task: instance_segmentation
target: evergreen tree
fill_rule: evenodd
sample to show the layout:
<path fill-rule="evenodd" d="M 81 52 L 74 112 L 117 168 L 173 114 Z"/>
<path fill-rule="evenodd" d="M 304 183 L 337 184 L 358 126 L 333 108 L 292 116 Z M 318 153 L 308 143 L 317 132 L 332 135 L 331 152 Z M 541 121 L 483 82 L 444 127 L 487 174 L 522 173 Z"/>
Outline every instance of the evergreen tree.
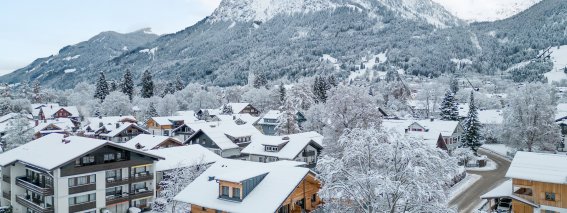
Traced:
<path fill-rule="evenodd" d="M 128 96 L 130 101 L 134 100 L 133 99 L 134 91 L 134 83 L 132 77 L 131 71 L 128 68 L 124 74 L 121 86 L 121 92 L 127 95 Z"/>
<path fill-rule="evenodd" d="M 150 102 L 149 107 L 148 105 L 148 109 L 145 116 L 145 121 L 146 121 L 153 117 L 157 117 L 160 115 L 157 113 L 157 109 L 155 107 L 153 102 Z"/>
<path fill-rule="evenodd" d="M 254 77 L 253 84 L 254 88 L 259 89 L 261 87 L 266 86 L 268 82 L 267 80 L 266 73 L 264 72 L 255 72 Z"/>
<path fill-rule="evenodd" d="M 233 110 L 231 106 L 227 104 L 224 104 L 222 110 L 222 114 L 231 115 L 233 114 Z"/>
<path fill-rule="evenodd" d="M 104 101 L 104 100 L 109 93 L 110 93 L 109 90 L 108 84 L 105 77 L 104 72 L 101 71 L 97 82 L 96 85 L 96 87 L 94 97 L 100 100 L 100 102 Z"/>
<path fill-rule="evenodd" d="M 454 121 L 458 120 L 458 108 L 454 94 L 449 90 L 448 90 L 445 95 L 440 107 L 440 111 L 441 111 L 440 115 L 443 120 L 450 120 Z"/>
<path fill-rule="evenodd" d="M 330 88 L 330 87 L 325 79 L 317 76 L 314 81 L 313 88 L 313 93 L 315 96 L 315 101 L 318 103 L 325 103 L 327 99 L 327 92 Z"/>
<path fill-rule="evenodd" d="M 455 95 L 459 90 L 459 85 L 458 80 L 454 77 L 453 76 L 450 80 L 450 89 Z"/>
<path fill-rule="evenodd" d="M 42 101 L 43 96 L 41 92 L 41 88 L 40 84 L 38 80 L 35 80 L 33 83 L 33 87 L 32 91 L 33 95 L 33 102 L 36 103 L 41 103 Z"/>
<path fill-rule="evenodd" d="M 296 116 L 296 111 L 293 103 L 290 98 L 286 98 L 283 108 L 283 111 L 281 115 L 280 115 L 278 119 L 278 123 L 275 128 L 276 134 L 277 135 L 286 135 L 299 133 L 302 131 L 301 130 L 297 121 Z"/>
<path fill-rule="evenodd" d="M 478 117 L 478 110 L 474 101 L 474 93 L 475 92 L 471 91 L 469 106 L 469 112 L 467 117 L 464 123 L 465 134 L 463 140 L 463 146 L 471 148 L 474 152 L 476 154 L 479 147 L 482 145 L 480 141 L 480 134 L 481 124 Z"/>
<path fill-rule="evenodd" d="M 176 88 L 172 82 L 168 82 L 165 87 L 162 95 L 161 96 L 162 98 L 169 94 L 174 94 L 176 92 Z"/>
<path fill-rule="evenodd" d="M 116 81 L 112 80 L 109 82 L 109 91 L 112 92 L 117 90 L 118 89 L 118 85 L 117 85 Z"/>
<path fill-rule="evenodd" d="M 175 89 L 178 91 L 180 91 L 184 89 L 185 88 L 185 84 L 181 78 L 182 77 L 178 75 L 176 76 Z"/>
<path fill-rule="evenodd" d="M 336 87 L 338 85 L 338 81 L 334 75 L 330 75 L 327 80 L 328 83 L 330 87 Z"/>
<path fill-rule="evenodd" d="M 283 105 L 285 101 L 286 97 L 286 89 L 283 83 L 281 83 L 279 87 L 279 96 L 280 104 L 282 104 Z"/>
<path fill-rule="evenodd" d="M 146 70 L 143 74 L 142 78 L 142 82 L 141 97 L 144 98 L 150 98 L 154 96 L 154 83 L 152 79 L 151 72 L 150 74 L 149 70 Z"/>
<path fill-rule="evenodd" d="M 29 97 L 31 93 L 31 89 L 27 80 L 24 80 L 20 85 L 20 97 L 25 99 L 29 98 Z"/>

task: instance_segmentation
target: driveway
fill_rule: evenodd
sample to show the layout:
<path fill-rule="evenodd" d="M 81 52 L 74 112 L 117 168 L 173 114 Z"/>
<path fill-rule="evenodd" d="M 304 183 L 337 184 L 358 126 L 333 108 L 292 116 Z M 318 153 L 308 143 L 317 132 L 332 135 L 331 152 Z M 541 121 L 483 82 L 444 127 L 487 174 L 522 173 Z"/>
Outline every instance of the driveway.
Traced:
<path fill-rule="evenodd" d="M 488 151 L 483 149 L 478 149 L 478 154 L 485 155 L 492 160 L 497 164 L 497 169 L 490 171 L 469 171 L 466 173 L 472 174 L 476 174 L 482 177 L 472 185 L 466 190 L 457 195 L 449 202 L 449 206 L 456 206 L 459 213 L 469 213 L 474 212 L 475 209 L 481 202 L 480 196 L 495 187 L 507 180 L 508 179 L 504 177 L 510 165 L 509 161 L 499 156 Z"/>

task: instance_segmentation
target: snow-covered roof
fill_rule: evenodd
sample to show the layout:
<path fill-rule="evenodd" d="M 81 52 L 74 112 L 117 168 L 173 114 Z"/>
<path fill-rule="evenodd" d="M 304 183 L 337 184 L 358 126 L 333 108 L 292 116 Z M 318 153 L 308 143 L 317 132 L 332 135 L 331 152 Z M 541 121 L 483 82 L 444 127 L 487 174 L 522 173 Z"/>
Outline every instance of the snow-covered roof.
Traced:
<path fill-rule="evenodd" d="M 183 116 L 188 118 L 190 119 L 184 119 L 187 120 L 191 120 L 195 121 L 198 120 L 195 116 L 195 111 L 191 110 L 187 111 L 178 111 L 174 114 L 178 116 Z"/>
<path fill-rule="evenodd" d="M 517 152 L 506 174 L 506 177 L 511 178 L 559 184 L 567 184 L 567 156 L 565 155 L 541 153 L 525 152 Z"/>
<path fill-rule="evenodd" d="M 265 125 L 276 125 L 276 123 L 267 123 L 266 124 L 265 119 L 273 119 L 278 120 L 282 113 L 281 111 L 277 110 L 269 110 L 267 113 L 262 116 L 258 122 L 258 124 Z"/>
<path fill-rule="evenodd" d="M 485 199 L 506 198 L 510 198 L 521 202 L 533 206 L 537 207 L 538 205 L 526 199 L 520 197 L 513 194 L 513 182 L 511 179 L 504 182 L 481 196 L 481 199 Z"/>
<path fill-rule="evenodd" d="M 38 121 L 38 125 L 34 127 L 34 131 L 37 132 L 39 132 L 43 130 L 47 127 L 51 125 L 53 125 L 61 129 L 62 130 L 73 130 L 71 129 L 75 128 L 75 124 L 68 118 L 58 118 L 54 120 L 48 120 Z"/>
<path fill-rule="evenodd" d="M 18 113 L 9 113 L 5 115 L 0 117 L 0 123 L 3 123 L 8 121 L 18 116 L 20 114 Z M 25 114 L 26 117 L 31 120 L 32 119 L 31 115 L 27 114 Z"/>
<path fill-rule="evenodd" d="M 227 212 L 241 213 L 258 212 L 275 212 L 288 196 L 294 191 L 297 186 L 310 171 L 306 168 L 279 165 L 268 163 L 262 163 L 238 160 L 222 159 L 214 164 L 190 184 L 174 198 L 175 200 Z M 267 174 L 261 181 L 241 202 L 237 202 L 219 199 L 219 184 L 215 180 L 209 181 L 209 177 L 224 177 L 228 179 L 235 179 L 229 176 L 234 174 L 236 179 L 243 179 L 237 177 L 252 177 L 259 174 Z"/>
<path fill-rule="evenodd" d="M 177 116 L 157 117 L 152 117 L 151 119 L 155 121 L 158 125 L 173 125 L 173 122 L 178 121 L 182 121 L 185 123 L 192 123 L 198 121 L 198 119 L 193 115 L 179 115 Z"/>
<path fill-rule="evenodd" d="M 196 144 L 197 145 L 191 145 L 175 147 L 161 149 L 151 150 L 146 151 L 149 153 L 157 156 L 161 156 L 165 158 L 165 160 L 161 160 L 157 162 L 155 167 L 156 171 L 165 171 L 174 169 L 178 168 L 202 164 L 208 164 L 213 163 L 221 159 L 221 157 L 200 145 Z"/>
<path fill-rule="evenodd" d="M 458 127 L 459 123 L 458 121 L 428 120 L 395 120 L 385 119 L 382 123 L 383 128 L 388 131 L 395 131 L 401 134 L 405 134 L 411 137 L 423 140 L 427 144 L 434 146 L 437 146 L 437 141 L 440 135 L 448 137 L 452 135 L 456 128 Z M 412 131 L 408 128 L 413 124 L 417 124 L 422 127 L 428 131 Z"/>
<path fill-rule="evenodd" d="M 231 107 L 234 114 L 235 113 L 240 113 L 243 109 L 249 105 L 251 104 L 247 103 L 227 103 L 227 105 Z M 222 106 L 221 109 L 222 111 Z"/>
<path fill-rule="evenodd" d="M 102 127 L 100 126 L 101 122 L 105 128 L 110 131 L 111 131 L 116 128 L 116 123 L 118 123 L 121 125 L 125 123 L 126 122 L 130 123 L 131 122 L 136 123 L 137 121 L 135 117 L 133 116 L 108 116 L 106 117 L 89 117 L 85 118 L 86 124 L 84 127 L 85 130 L 88 126 L 91 130 L 95 131 Z"/>
<path fill-rule="evenodd" d="M 126 142 L 121 144 L 123 145 L 130 148 L 135 149 L 139 149 L 138 147 L 142 147 L 140 149 L 146 151 L 154 148 L 167 140 L 171 140 L 177 143 L 181 146 L 182 142 L 175 138 L 170 137 L 166 136 L 155 135 L 145 134 L 140 134 Z"/>
<path fill-rule="evenodd" d="M 100 134 L 101 136 L 108 137 L 114 137 L 116 136 L 127 129 L 131 127 L 135 128 L 141 131 L 142 131 L 142 133 L 148 134 L 150 133 L 146 130 L 138 126 L 137 124 L 133 123 L 123 123 L 125 124 L 121 124 L 118 128 L 116 128 L 109 132 L 104 134 Z"/>
<path fill-rule="evenodd" d="M 53 118 L 55 113 L 60 110 L 62 109 L 70 113 L 72 117 L 79 117 L 79 115 L 80 115 L 78 110 L 77 107 L 73 106 L 61 107 L 54 107 L 56 106 L 50 107 L 50 106 L 48 107 L 42 107 L 41 109 L 43 112 L 46 118 Z"/>
<path fill-rule="evenodd" d="M 488 110 L 479 110 L 478 113 L 478 118 L 480 123 L 483 124 L 501 124 L 503 121 L 503 113 L 504 109 L 492 109 Z M 467 117 L 469 112 L 469 107 L 468 103 L 464 103 L 459 104 L 459 116 L 463 117 Z"/>
<path fill-rule="evenodd" d="M 567 117 L 567 103 L 561 103 L 557 105 L 557 110 L 555 118 L 557 120 L 559 120 Z"/>
<path fill-rule="evenodd" d="M 60 109 L 60 108 L 59 104 L 55 103 L 46 103 L 44 104 L 31 104 L 32 110 L 32 115 L 35 116 L 39 116 L 39 113 L 42 108 L 55 108 Z"/>
<path fill-rule="evenodd" d="M 201 132 L 205 134 L 222 150 L 238 148 L 238 146 L 229 139 L 227 135 L 234 137 L 243 137 L 255 135 L 261 133 L 251 124 L 238 125 L 232 121 L 219 121 L 217 122 L 211 122 L 199 123 L 187 124 L 190 128 L 197 132 L 195 134 Z"/>
<path fill-rule="evenodd" d="M 235 114 L 231 115 L 215 115 L 222 121 L 230 121 L 235 122 L 240 119 L 241 120 L 245 122 L 247 124 L 252 124 L 258 121 L 259 117 L 256 117 L 249 114 Z"/>
<path fill-rule="evenodd" d="M 64 139 L 64 135 L 58 134 L 50 134 L 27 143 L 16 148 L 0 154 L 0 165 L 5 166 L 11 163 L 18 161 L 24 162 L 48 170 L 52 170 L 68 162 L 94 150 L 100 147 L 108 145 L 132 151 L 141 154 L 153 157 L 157 159 L 161 159 L 161 157 L 128 148 L 121 145 L 102 140 L 75 136 L 71 136 Z"/>
<path fill-rule="evenodd" d="M 247 154 L 252 154 L 257 155 L 277 157 L 280 159 L 286 159 L 293 160 L 309 143 L 314 142 L 316 146 L 323 147 L 323 136 L 316 132 L 312 131 L 313 132 L 308 132 L 289 135 L 283 136 L 271 136 L 259 134 L 252 136 L 250 144 L 240 152 Z M 285 143 L 285 145 L 281 149 L 276 152 L 271 152 L 265 151 L 265 145 L 277 146 L 282 144 Z"/>

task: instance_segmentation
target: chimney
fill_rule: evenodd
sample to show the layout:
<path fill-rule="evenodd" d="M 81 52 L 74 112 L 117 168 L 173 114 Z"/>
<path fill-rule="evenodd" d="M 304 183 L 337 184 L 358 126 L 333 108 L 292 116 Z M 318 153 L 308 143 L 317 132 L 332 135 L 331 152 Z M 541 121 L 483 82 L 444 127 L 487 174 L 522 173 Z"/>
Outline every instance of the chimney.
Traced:
<path fill-rule="evenodd" d="M 120 123 L 116 123 L 116 128 L 119 128 L 120 127 Z"/>
<path fill-rule="evenodd" d="M 215 176 L 209 176 L 208 179 L 209 182 L 215 180 Z"/>
<path fill-rule="evenodd" d="M 99 122 L 99 129 L 101 126 L 102 128 L 104 124 L 103 123 L 103 122 Z"/>
<path fill-rule="evenodd" d="M 435 119 L 432 117 L 430 119 L 431 122 L 434 122 Z"/>

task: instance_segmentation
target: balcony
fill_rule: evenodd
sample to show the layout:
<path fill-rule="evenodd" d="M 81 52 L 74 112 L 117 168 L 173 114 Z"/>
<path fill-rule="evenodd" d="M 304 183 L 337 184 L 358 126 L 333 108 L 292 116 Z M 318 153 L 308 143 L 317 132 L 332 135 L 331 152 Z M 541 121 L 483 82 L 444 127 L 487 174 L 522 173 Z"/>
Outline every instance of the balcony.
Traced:
<path fill-rule="evenodd" d="M 10 176 L 6 175 L 2 175 L 2 180 L 7 183 L 10 183 Z"/>
<path fill-rule="evenodd" d="M 149 172 L 141 172 L 143 173 L 138 173 L 132 174 L 131 178 L 131 182 L 139 182 L 144 181 L 153 180 L 153 174 Z"/>
<path fill-rule="evenodd" d="M 107 178 L 106 181 L 106 187 L 112 187 L 121 185 L 125 185 L 129 183 L 129 179 L 127 177 L 125 178 L 115 177 L 113 178 Z"/>
<path fill-rule="evenodd" d="M 130 193 L 129 199 L 132 200 L 133 200 L 146 197 L 150 197 L 154 196 L 154 192 L 145 188 L 147 189 L 139 189 Z"/>
<path fill-rule="evenodd" d="M 11 199 L 11 192 L 7 192 L 3 191 L 2 193 L 2 197 L 9 200 Z"/>
<path fill-rule="evenodd" d="M 23 176 L 24 177 L 17 177 L 16 180 L 16 185 L 42 195 L 45 196 L 53 195 L 54 192 L 52 187 L 45 187 L 41 186 L 38 184 L 28 180 L 27 177 Z"/>
<path fill-rule="evenodd" d="M 87 202 L 70 206 L 69 207 L 69 212 L 78 212 L 82 211 L 96 208 L 96 201 L 90 201 L 92 202 Z"/>
<path fill-rule="evenodd" d="M 36 212 L 43 213 L 54 213 L 54 208 L 51 206 L 45 206 L 43 203 L 43 202 L 36 200 L 26 199 L 26 196 L 25 196 L 20 195 L 16 196 L 16 202 Z"/>
<path fill-rule="evenodd" d="M 130 200 L 129 194 L 127 193 L 121 193 L 123 194 L 107 195 L 106 198 L 106 205 L 110 205 L 120 203 L 125 202 Z"/>
<path fill-rule="evenodd" d="M 533 193 L 531 188 L 520 188 L 516 190 L 515 190 L 513 194 L 516 196 L 517 196 L 531 202 L 534 202 Z"/>
<path fill-rule="evenodd" d="M 71 187 L 69 187 L 69 194 L 74 194 L 84 192 L 96 190 L 96 184 L 92 183 L 94 184 L 88 184 L 82 185 Z"/>

